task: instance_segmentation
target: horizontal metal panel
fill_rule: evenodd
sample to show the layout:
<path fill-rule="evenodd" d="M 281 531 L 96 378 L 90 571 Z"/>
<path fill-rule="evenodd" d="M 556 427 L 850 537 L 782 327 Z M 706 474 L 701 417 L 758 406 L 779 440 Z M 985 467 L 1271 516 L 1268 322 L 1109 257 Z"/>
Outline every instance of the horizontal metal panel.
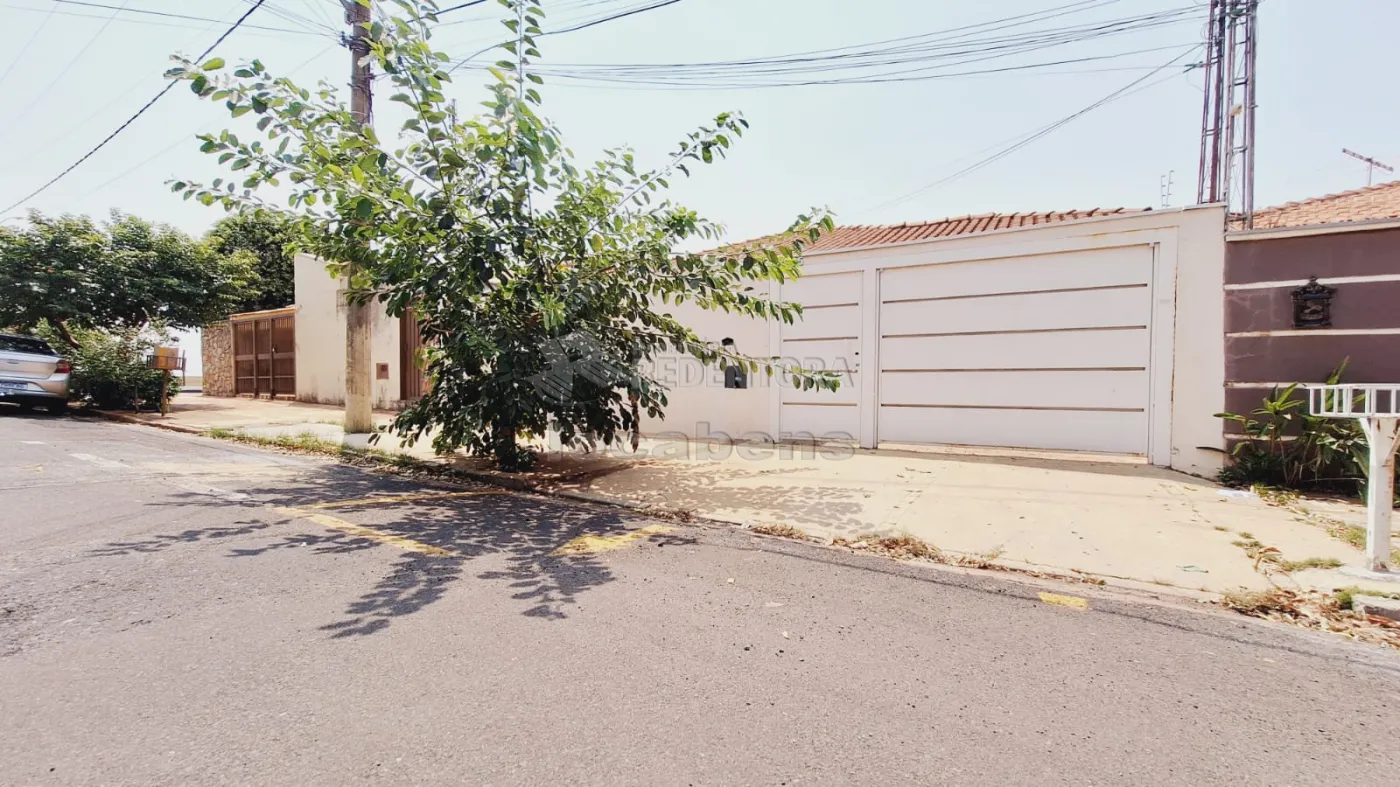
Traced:
<path fill-rule="evenodd" d="M 1102 412 L 1088 411 L 944 409 L 881 407 L 879 414 L 879 441 L 887 443 L 921 443 L 1032 448 L 1135 454 L 1146 453 L 1148 440 L 1148 420 L 1145 412 Z"/>
<path fill-rule="evenodd" d="M 819 389 L 800 390 L 792 385 L 786 380 L 781 381 L 781 401 L 785 403 L 854 404 L 858 401 L 859 393 L 858 383 L 859 374 L 845 374 L 841 376 L 840 387 L 835 391 Z"/>
<path fill-rule="evenodd" d="M 902 338 L 888 338 L 880 340 L 880 357 L 883 370 L 947 371 L 981 369 L 1096 369 L 1147 368 L 1150 354 L 1149 332 L 1144 329 L 1069 332 Z"/>
<path fill-rule="evenodd" d="M 804 341 L 784 342 L 779 353 L 784 366 L 799 366 L 805 369 L 850 371 L 858 368 L 860 343 L 853 338 L 833 341 Z"/>
<path fill-rule="evenodd" d="M 884 301 L 924 298 L 939 298 L 1047 290 L 1086 288 L 1147 283 L 1152 279 L 1152 248 L 1145 246 L 1132 246 L 988 260 L 975 260 L 908 268 L 889 269 L 881 273 L 881 296 Z"/>
<path fill-rule="evenodd" d="M 1007 295 L 984 298 L 926 302 L 883 303 L 880 318 L 881 336 L 1037 330 L 1147 325 L 1150 318 L 1151 302 L 1149 288 L 1143 286 L 1121 289 Z"/>
<path fill-rule="evenodd" d="M 886 373 L 881 375 L 879 392 L 881 404 L 979 406 L 988 407 L 1046 407 L 1146 409 L 1149 399 L 1149 374 L 1144 371 L 977 371 L 973 372 L 956 372 Z"/>
<path fill-rule="evenodd" d="M 789 439 L 792 435 L 803 434 L 820 439 L 855 439 L 859 437 L 859 408 L 854 406 L 832 406 L 797 404 L 783 404 L 780 410 L 780 439 Z"/>
<path fill-rule="evenodd" d="M 853 338 L 859 336 L 861 321 L 861 308 L 857 305 L 853 306 L 834 307 L 807 311 L 790 325 L 784 323 L 781 327 L 781 336 L 786 342 L 795 339 L 824 339 Z"/>
<path fill-rule="evenodd" d="M 805 307 L 838 304 L 852 304 L 859 303 L 862 290 L 862 274 L 858 272 L 838 274 L 807 276 L 785 283 L 781 287 L 780 294 L 783 301 L 799 303 Z"/>

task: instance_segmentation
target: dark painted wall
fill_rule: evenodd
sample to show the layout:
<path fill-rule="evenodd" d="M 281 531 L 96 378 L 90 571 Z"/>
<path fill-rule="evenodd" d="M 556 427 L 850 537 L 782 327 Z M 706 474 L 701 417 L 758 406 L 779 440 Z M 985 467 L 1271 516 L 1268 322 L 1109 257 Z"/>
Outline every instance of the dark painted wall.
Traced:
<path fill-rule="evenodd" d="M 1225 291 L 1226 378 L 1227 383 L 1320 383 L 1345 357 L 1350 359 L 1343 382 L 1400 382 L 1400 334 L 1345 335 L 1336 331 L 1400 329 L 1400 281 L 1333 284 L 1336 291 L 1332 304 L 1332 329 L 1294 329 L 1292 322 L 1291 286 Z M 1357 276 L 1400 275 L 1400 228 L 1259 240 L 1237 240 L 1226 243 L 1225 278 L 1227 285 L 1262 282 Z M 1226 387 L 1226 409 L 1231 412 L 1247 412 L 1259 406 L 1268 389 Z M 1302 335 L 1232 336 L 1228 334 L 1287 331 L 1308 330 Z"/>
<path fill-rule="evenodd" d="M 1226 244 L 1225 283 L 1232 284 L 1281 280 L 1387 274 L 1400 273 L 1400 229 L 1344 232 L 1288 238 L 1232 241 Z"/>

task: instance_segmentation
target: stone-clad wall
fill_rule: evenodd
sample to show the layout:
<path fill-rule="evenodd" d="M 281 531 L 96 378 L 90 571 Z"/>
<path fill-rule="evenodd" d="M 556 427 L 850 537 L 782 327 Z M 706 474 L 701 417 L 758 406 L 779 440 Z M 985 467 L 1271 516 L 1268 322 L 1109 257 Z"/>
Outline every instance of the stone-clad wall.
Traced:
<path fill-rule="evenodd" d="M 207 396 L 230 397 L 235 395 L 233 348 L 233 341 L 231 325 L 228 321 L 222 321 L 205 327 L 202 333 L 203 394 Z"/>

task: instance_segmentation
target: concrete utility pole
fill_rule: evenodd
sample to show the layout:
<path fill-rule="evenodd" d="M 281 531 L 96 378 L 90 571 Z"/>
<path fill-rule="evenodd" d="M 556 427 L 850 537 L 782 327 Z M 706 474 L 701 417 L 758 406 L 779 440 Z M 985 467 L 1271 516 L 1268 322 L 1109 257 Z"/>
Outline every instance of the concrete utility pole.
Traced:
<path fill-rule="evenodd" d="M 365 434 L 373 431 L 371 358 L 370 303 L 348 300 L 346 306 L 346 362 L 344 434 Z M 357 0 L 342 0 L 351 32 L 347 42 L 352 55 L 351 110 L 355 120 L 364 125 L 372 124 L 372 77 L 369 64 L 362 61 L 369 51 L 365 25 L 372 18 L 368 0 L 363 5 Z M 352 278 L 356 269 L 352 265 L 349 273 Z"/>

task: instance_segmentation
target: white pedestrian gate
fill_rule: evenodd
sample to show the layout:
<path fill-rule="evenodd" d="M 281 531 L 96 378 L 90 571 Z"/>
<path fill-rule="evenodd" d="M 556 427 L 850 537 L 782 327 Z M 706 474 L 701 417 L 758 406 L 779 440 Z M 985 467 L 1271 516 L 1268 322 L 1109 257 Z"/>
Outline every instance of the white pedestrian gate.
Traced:
<path fill-rule="evenodd" d="M 803 304 L 805 314 L 793 324 L 780 326 L 780 354 L 786 366 L 797 365 L 811 369 L 836 370 L 844 372 L 838 391 L 798 390 L 784 374 L 779 386 L 779 435 L 782 440 L 857 440 L 860 432 L 858 372 L 862 315 L 862 273 L 858 271 L 823 275 L 808 275 L 782 286 L 782 300 Z"/>

